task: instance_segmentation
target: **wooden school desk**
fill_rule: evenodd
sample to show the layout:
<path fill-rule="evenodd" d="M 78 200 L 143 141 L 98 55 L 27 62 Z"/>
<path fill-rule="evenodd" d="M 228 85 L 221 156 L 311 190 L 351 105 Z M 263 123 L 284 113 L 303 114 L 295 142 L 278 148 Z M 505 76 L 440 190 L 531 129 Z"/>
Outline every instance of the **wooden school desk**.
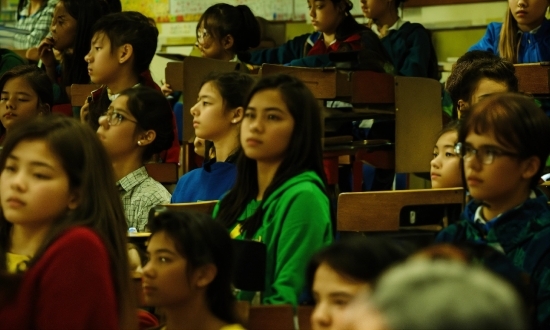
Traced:
<path fill-rule="evenodd" d="M 518 79 L 519 91 L 524 93 L 528 93 L 534 96 L 550 96 L 550 62 L 542 62 L 540 63 L 515 64 L 515 74 Z"/>

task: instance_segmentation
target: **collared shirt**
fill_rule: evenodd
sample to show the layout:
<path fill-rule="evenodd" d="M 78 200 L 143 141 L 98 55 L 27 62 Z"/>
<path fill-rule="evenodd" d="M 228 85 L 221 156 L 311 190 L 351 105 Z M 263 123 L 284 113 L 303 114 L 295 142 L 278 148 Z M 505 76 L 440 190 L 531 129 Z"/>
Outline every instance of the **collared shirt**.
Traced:
<path fill-rule="evenodd" d="M 399 28 L 407 21 L 404 21 L 400 18 L 398 18 L 398 19 L 392 26 L 387 29 L 388 33 L 391 30 L 399 30 Z M 370 27 L 373 32 L 380 37 L 381 34 L 379 30 L 378 31 L 378 26 L 373 22 L 371 25 L 370 23 Z"/>
<path fill-rule="evenodd" d="M 50 26 L 52 21 L 54 9 L 58 1 L 59 0 L 47 0 L 44 4 L 42 8 L 35 13 L 29 16 L 28 15 L 30 3 L 19 13 L 19 18 L 15 26 L 16 28 L 26 30 L 32 32 L 28 35 L 18 34 L 14 35 L 14 47 L 17 49 L 27 49 L 33 47 L 37 47 L 44 38 L 46 37 L 50 30 Z"/>
<path fill-rule="evenodd" d="M 128 227 L 134 227 L 140 232 L 145 231 L 148 220 L 148 216 L 150 209 L 160 204 L 170 203 L 171 195 L 161 184 L 150 177 L 144 166 L 130 173 L 116 183 L 120 191 L 121 198 L 126 216 Z"/>

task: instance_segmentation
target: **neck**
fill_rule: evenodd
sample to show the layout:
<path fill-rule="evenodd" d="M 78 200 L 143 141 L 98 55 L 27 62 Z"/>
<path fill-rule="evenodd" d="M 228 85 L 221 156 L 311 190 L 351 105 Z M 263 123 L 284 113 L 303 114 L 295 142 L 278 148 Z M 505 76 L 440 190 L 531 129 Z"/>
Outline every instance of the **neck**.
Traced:
<path fill-rule="evenodd" d="M 234 125 L 236 129 L 231 129 L 223 138 L 213 140 L 214 146 L 215 146 L 216 158 L 217 162 L 222 162 L 226 161 L 229 156 L 236 151 L 239 146 L 239 140 L 238 138 L 239 134 L 238 125 Z"/>
<path fill-rule="evenodd" d="M 483 201 L 487 205 L 483 207 L 483 217 L 488 221 L 492 220 L 499 215 L 514 208 L 518 206 L 524 202 L 528 199 L 531 191 L 528 186 L 523 189 L 517 189 L 514 193 L 503 196 L 498 198 L 498 201 Z"/>
<path fill-rule="evenodd" d="M 518 28 L 523 32 L 529 32 L 537 28 L 542 25 L 543 21 L 544 21 L 544 17 L 541 17 L 540 19 L 528 25 L 518 24 Z"/>
<path fill-rule="evenodd" d="M 29 3 L 29 14 L 31 15 L 37 12 L 42 6 L 43 0 L 30 0 Z"/>
<path fill-rule="evenodd" d="M 173 307 L 163 307 L 162 310 L 166 317 L 166 324 L 164 328 L 166 330 L 173 330 L 177 329 L 186 330 L 218 330 L 227 323 L 219 319 L 210 312 L 204 299 L 204 298 L 188 302 L 187 303 Z"/>
<path fill-rule="evenodd" d="M 49 231 L 52 225 L 48 225 L 36 226 L 27 226 L 15 225 L 12 227 L 10 241 L 10 252 L 17 254 L 30 256 L 34 256 L 36 252 L 43 242 L 46 235 Z"/>
<path fill-rule="evenodd" d="M 121 70 L 120 74 L 117 75 L 119 78 L 114 82 L 107 84 L 107 86 L 111 91 L 112 94 L 118 94 L 125 90 L 134 86 L 139 83 L 139 77 L 131 72 L 124 72 L 128 70 Z"/>
<path fill-rule="evenodd" d="M 282 161 L 275 162 L 263 162 L 257 161 L 258 185 L 258 193 L 257 200 L 262 200 L 264 196 L 265 191 L 272 182 L 275 175 Z"/>
<path fill-rule="evenodd" d="M 235 53 L 231 51 L 224 51 L 220 58 L 220 60 L 226 61 L 230 61 L 231 60 L 235 57 Z"/>
<path fill-rule="evenodd" d="M 382 16 L 376 19 L 373 19 L 374 25 L 375 23 L 379 31 L 385 26 L 388 28 L 392 26 L 396 23 L 399 18 L 397 11 L 386 11 Z"/>
<path fill-rule="evenodd" d="M 141 159 L 141 153 L 134 153 L 120 160 L 114 160 L 112 163 L 116 181 L 118 181 L 130 173 L 138 169 L 144 165 Z"/>

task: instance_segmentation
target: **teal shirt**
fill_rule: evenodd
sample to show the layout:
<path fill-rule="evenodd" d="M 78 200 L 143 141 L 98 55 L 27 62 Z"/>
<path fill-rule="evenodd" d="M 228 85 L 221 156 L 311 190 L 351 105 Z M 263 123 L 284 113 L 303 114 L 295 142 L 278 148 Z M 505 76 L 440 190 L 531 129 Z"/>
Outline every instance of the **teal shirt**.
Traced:
<path fill-rule="evenodd" d="M 263 202 L 264 216 L 262 225 L 252 238 L 267 244 L 267 262 L 266 269 L 265 290 L 262 295 L 262 304 L 298 304 L 298 298 L 305 286 L 305 268 L 314 253 L 323 247 L 331 243 L 333 238 L 331 222 L 329 200 L 321 188 L 323 184 L 320 178 L 313 171 L 307 171 L 290 179 L 275 191 Z M 262 202 L 254 200 L 247 205 L 245 210 L 238 220 L 238 224 L 229 229 L 234 239 L 245 239 L 236 227 L 255 212 Z M 242 291 L 238 296 L 238 300 L 251 300 L 255 293 Z M 214 218 L 218 213 L 219 203 L 214 210 Z"/>

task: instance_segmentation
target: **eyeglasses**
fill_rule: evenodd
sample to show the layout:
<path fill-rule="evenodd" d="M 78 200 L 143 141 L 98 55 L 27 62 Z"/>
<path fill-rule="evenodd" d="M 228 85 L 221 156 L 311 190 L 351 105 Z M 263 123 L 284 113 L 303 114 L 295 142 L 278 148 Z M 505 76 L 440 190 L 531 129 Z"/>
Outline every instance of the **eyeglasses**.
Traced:
<path fill-rule="evenodd" d="M 119 125 L 122 121 L 123 119 L 137 124 L 137 121 L 132 120 L 125 117 L 121 114 L 119 113 L 111 107 L 109 107 L 107 111 L 102 115 L 108 118 L 107 119 L 109 126 L 114 126 Z"/>
<path fill-rule="evenodd" d="M 202 29 L 202 32 L 201 30 L 197 30 L 196 37 L 197 35 L 197 44 L 203 44 L 206 38 L 210 37 L 210 35 L 206 29 Z"/>
<path fill-rule="evenodd" d="M 455 152 L 466 161 L 471 160 L 472 156 L 476 156 L 477 160 L 486 165 L 491 165 L 494 161 L 495 157 L 506 156 L 513 157 L 517 157 L 520 155 L 517 153 L 509 152 L 493 146 L 483 147 L 476 149 L 468 145 L 464 145 L 460 142 L 455 145 Z"/>

